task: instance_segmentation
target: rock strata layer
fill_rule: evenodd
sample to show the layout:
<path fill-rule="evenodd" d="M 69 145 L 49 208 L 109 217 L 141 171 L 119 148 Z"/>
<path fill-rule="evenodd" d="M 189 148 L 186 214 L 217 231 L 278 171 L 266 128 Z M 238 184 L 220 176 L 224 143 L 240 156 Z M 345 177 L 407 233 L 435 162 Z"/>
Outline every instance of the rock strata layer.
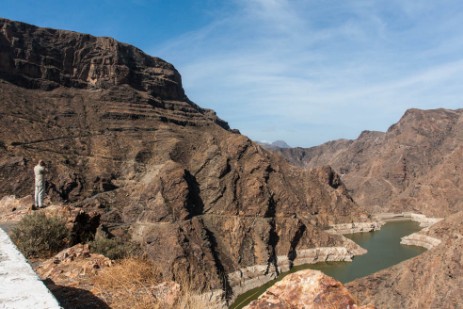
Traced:
<path fill-rule="evenodd" d="M 278 272 L 279 257 L 286 257 L 287 263 L 294 263 L 301 252 L 322 247 L 353 247 L 344 237 L 326 233 L 324 229 L 333 224 L 367 221 L 368 213 L 353 201 L 337 174 L 329 167 L 304 170 L 292 165 L 233 130 L 212 111 L 200 107 L 188 99 L 183 90 L 180 75 L 173 66 L 158 58 L 148 56 L 137 48 L 109 39 L 67 31 L 41 28 L 0 18 L 0 197 L 14 195 L 21 200 L 33 193 L 33 167 L 39 159 L 45 159 L 49 170 L 46 189 L 50 203 L 60 203 L 83 212 L 73 224 L 90 239 L 100 230 L 107 237 L 135 241 L 142 247 L 148 258 L 162 269 L 163 279 L 186 282 L 198 292 L 222 291 L 227 300 L 235 295 L 228 275 L 255 265 L 265 265 L 265 273 Z"/>

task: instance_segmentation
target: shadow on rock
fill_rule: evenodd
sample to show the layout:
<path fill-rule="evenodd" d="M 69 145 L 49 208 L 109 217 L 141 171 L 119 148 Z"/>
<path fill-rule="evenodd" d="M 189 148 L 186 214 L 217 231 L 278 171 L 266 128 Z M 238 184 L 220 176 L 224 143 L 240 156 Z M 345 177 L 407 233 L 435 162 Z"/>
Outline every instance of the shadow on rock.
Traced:
<path fill-rule="evenodd" d="M 56 298 L 62 307 L 64 309 L 85 309 L 89 308 L 98 309 L 110 309 L 110 307 L 102 300 L 94 295 L 88 290 L 70 287 L 57 285 L 50 279 L 46 279 L 48 280 L 44 280 L 45 285 L 49 288 L 52 293 Z"/>

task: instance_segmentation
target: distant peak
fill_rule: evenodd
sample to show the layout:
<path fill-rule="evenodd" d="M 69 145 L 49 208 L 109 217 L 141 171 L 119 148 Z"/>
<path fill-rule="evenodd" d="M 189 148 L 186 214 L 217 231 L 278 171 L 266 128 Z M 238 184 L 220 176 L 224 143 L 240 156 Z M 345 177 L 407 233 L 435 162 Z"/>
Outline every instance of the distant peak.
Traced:
<path fill-rule="evenodd" d="M 277 140 L 271 143 L 265 142 L 256 142 L 265 148 L 269 149 L 282 148 L 291 148 L 285 141 L 281 140 Z"/>
<path fill-rule="evenodd" d="M 275 141 L 271 144 L 273 147 L 282 148 L 291 148 L 285 141 L 281 140 L 277 140 Z"/>

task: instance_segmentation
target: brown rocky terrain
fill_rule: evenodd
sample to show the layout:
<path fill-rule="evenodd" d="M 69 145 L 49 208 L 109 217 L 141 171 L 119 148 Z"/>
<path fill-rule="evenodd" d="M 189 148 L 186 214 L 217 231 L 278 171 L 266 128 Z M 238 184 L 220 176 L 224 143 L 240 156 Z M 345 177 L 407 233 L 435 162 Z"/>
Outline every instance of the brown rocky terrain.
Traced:
<path fill-rule="evenodd" d="M 84 241 L 79 235 L 93 236 L 97 230 L 105 230 L 108 236 L 139 242 L 147 257 L 161 269 L 163 280 L 186 282 L 197 292 L 222 291 L 226 298 L 232 298 L 234 286 L 243 284 L 243 276 L 231 283 L 227 275 L 257 265 L 263 265 L 267 274 L 277 273 L 282 266 L 278 258 L 283 257 L 287 267 L 297 260 L 299 251 L 319 247 L 350 247 L 346 254 L 352 255 L 352 244 L 341 236 L 324 233 L 325 229 L 332 224 L 367 220 L 367 213 L 352 200 L 338 176 L 328 167 L 306 170 L 290 165 L 283 159 L 263 149 L 219 119 L 213 111 L 201 108 L 189 100 L 183 90 L 180 75 L 173 66 L 160 59 L 149 56 L 136 48 L 108 38 L 98 38 L 85 34 L 41 28 L 0 18 L 0 197 L 14 195 L 22 201 L 33 192 L 33 167 L 40 158 L 46 160 L 49 170 L 47 188 L 50 203 L 58 203 L 79 211 L 74 226 L 73 243 Z"/>
<path fill-rule="evenodd" d="M 463 209 L 462 177 L 463 165 L 461 159 L 463 155 L 463 109 L 455 110 L 440 109 L 432 110 L 409 109 L 399 122 L 390 127 L 386 133 L 365 131 L 355 140 L 338 140 L 308 149 L 296 148 L 279 150 L 294 164 L 312 168 L 329 164 L 338 173 L 356 202 L 368 208 L 373 212 L 395 212 L 410 211 L 436 217 L 443 217 Z"/>
<path fill-rule="evenodd" d="M 347 288 L 357 297 L 365 303 L 373 303 L 379 308 L 460 308 L 463 302 L 463 258 L 461 253 L 463 246 L 463 212 L 460 211 L 435 224 L 427 231 L 419 233 L 442 241 L 435 248 L 416 257 L 389 268 L 347 284 Z"/>

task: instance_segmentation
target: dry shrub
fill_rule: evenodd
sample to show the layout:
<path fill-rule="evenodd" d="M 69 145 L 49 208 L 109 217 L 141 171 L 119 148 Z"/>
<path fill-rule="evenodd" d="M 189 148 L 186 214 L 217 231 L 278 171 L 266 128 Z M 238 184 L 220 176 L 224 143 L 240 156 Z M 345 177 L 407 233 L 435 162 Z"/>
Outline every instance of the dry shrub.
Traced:
<path fill-rule="evenodd" d="M 66 247 L 68 241 L 69 233 L 65 225 L 66 221 L 60 217 L 56 216 L 47 217 L 43 212 L 36 212 L 22 218 L 12 231 L 11 238 L 21 252 L 28 258 L 35 257 L 47 258 L 60 251 Z"/>
<path fill-rule="evenodd" d="M 119 261 L 115 266 L 103 269 L 95 279 L 94 284 L 93 293 L 105 301 L 111 308 L 118 309 L 124 309 L 128 308 L 139 309 L 161 309 L 174 308 L 195 309 L 204 308 L 204 306 L 196 303 L 191 296 L 191 292 L 187 289 L 184 289 L 185 285 L 180 284 L 183 288 L 172 294 L 177 295 L 173 304 L 166 303 L 165 299 L 156 298 L 156 288 L 162 281 L 162 272 L 159 268 L 148 261 L 139 259 L 130 258 Z"/>

